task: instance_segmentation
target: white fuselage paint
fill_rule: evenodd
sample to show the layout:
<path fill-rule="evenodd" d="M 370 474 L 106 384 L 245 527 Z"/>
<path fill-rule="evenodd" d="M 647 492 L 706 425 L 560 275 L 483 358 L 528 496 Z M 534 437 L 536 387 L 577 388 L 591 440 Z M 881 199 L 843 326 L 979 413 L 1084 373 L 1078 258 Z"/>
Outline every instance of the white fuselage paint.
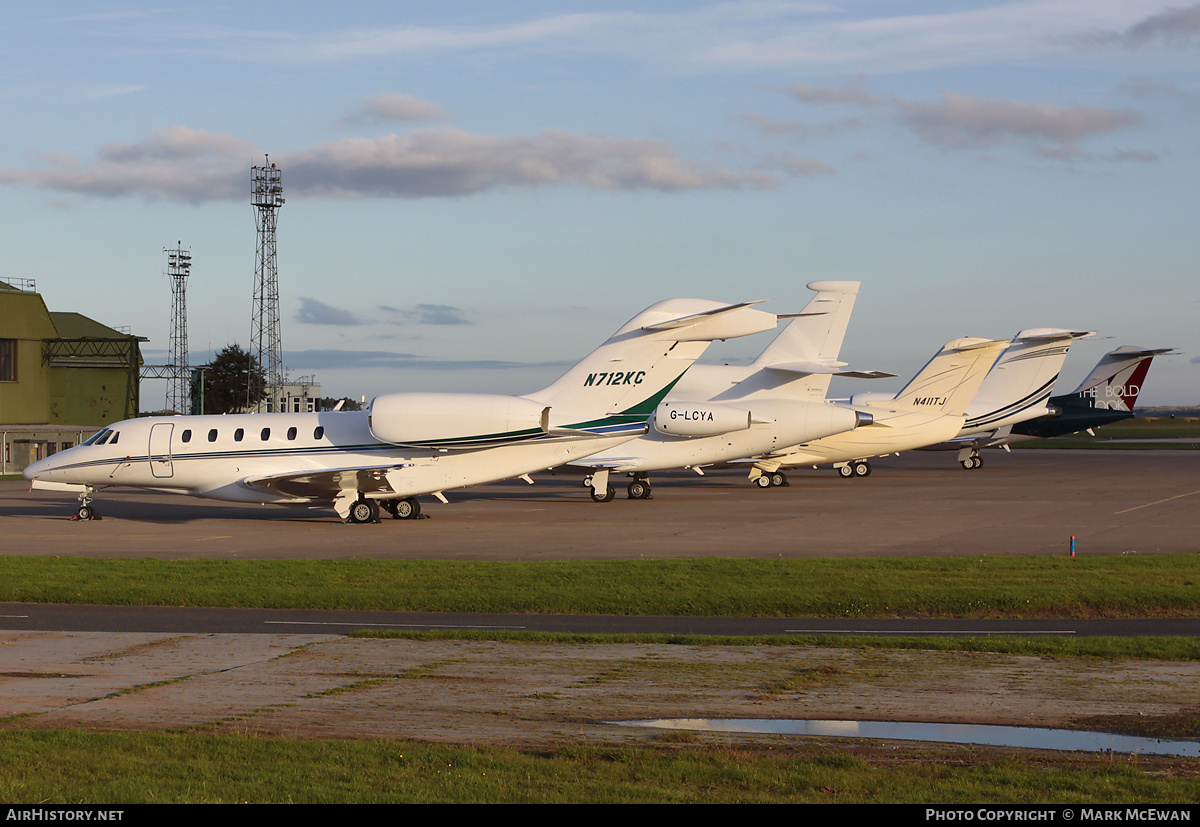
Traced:
<path fill-rule="evenodd" d="M 560 464 L 595 450 L 612 448 L 644 431 L 644 426 L 607 436 L 580 439 L 545 437 L 480 449 L 448 450 L 408 448 L 379 441 L 370 434 L 366 412 L 326 412 L 307 414 L 255 414 L 153 417 L 122 421 L 107 427 L 120 436 L 101 445 L 79 445 L 30 466 L 25 475 L 41 482 L 98 487 L 119 486 L 186 494 L 220 500 L 299 505 L 328 505 L 328 498 L 315 501 L 306 493 L 302 475 L 344 468 L 344 490 L 358 490 L 358 475 L 387 476 L 387 489 L 363 492 L 368 499 L 416 496 L 518 476 Z M 293 479 L 276 488 L 255 482 L 278 475 L 284 468 Z M 189 442 L 182 442 L 185 431 L 191 431 Z M 269 438 L 262 439 L 263 429 L 269 429 Z M 241 441 L 234 435 L 241 428 Z"/>

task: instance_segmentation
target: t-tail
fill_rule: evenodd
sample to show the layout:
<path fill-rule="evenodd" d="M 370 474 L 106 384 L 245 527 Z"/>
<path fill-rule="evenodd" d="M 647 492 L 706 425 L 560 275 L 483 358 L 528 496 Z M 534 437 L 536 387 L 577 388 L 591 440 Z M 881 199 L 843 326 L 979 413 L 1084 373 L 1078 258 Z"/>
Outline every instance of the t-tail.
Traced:
<path fill-rule="evenodd" d="M 1051 411 L 1048 416 L 1013 426 L 1012 433 L 1023 436 L 1049 438 L 1087 430 L 1132 417 L 1133 410 L 1154 356 L 1172 352 L 1173 348 L 1151 349 L 1135 346 L 1123 346 L 1105 355 L 1076 390 L 1069 394 L 1051 397 L 1049 401 Z"/>
<path fill-rule="evenodd" d="M 1040 328 L 1021 330 L 1005 350 L 988 373 L 968 407 L 964 433 L 995 429 L 1050 413 L 1047 403 L 1072 343 L 1075 339 L 1093 336 L 1094 331 L 1075 331 L 1062 329 Z"/>
<path fill-rule="evenodd" d="M 820 402 L 825 400 L 833 375 L 866 378 L 891 377 L 888 373 L 852 370 L 838 358 L 860 286 L 858 281 L 814 281 L 806 286 L 817 293 L 801 312 L 778 317 L 790 320 L 777 336 L 732 385 L 727 377 L 728 368 L 700 364 L 682 383 L 676 396 L 690 399 L 710 397 L 715 401 L 746 400 L 754 396 Z"/>
<path fill-rule="evenodd" d="M 443 450 L 475 449 L 532 439 L 572 437 L 635 436 L 646 430 L 646 421 L 671 388 L 713 340 L 737 337 L 773 329 L 778 317 L 749 306 L 758 302 L 729 305 L 698 299 L 671 299 L 655 304 L 632 319 L 593 352 L 547 388 L 521 397 L 484 394 L 396 393 L 376 397 L 370 408 L 371 434 L 384 442 Z"/>
<path fill-rule="evenodd" d="M 991 340 L 975 338 L 963 338 L 949 342 L 923 367 L 895 397 L 886 399 L 872 398 L 873 394 L 860 394 L 851 398 L 851 404 L 895 410 L 934 412 L 950 416 L 961 416 L 999 355 L 1009 343 L 1009 340 Z"/>

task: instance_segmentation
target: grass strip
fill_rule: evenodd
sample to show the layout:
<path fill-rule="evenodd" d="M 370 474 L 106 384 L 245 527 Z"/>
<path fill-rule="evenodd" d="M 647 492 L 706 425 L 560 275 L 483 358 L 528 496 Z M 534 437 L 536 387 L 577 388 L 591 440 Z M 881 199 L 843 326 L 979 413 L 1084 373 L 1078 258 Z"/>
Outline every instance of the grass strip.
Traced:
<path fill-rule="evenodd" d="M 714 616 L 884 617 L 889 616 L 975 617 L 1137 617 L 1196 616 L 1200 555 L 1135 555 L 1080 558 L 1046 557 L 811 559 L 726 559 L 582 561 L 262 560 L 171 560 L 107 558 L 0 557 L 0 601 L 122 605 L 519 613 Z"/>
<path fill-rule="evenodd" d="M 1188 760 L 1066 754 L 1060 758 L 982 759 L 972 750 L 933 750 L 918 746 L 858 754 L 852 741 L 843 747 L 790 745 L 769 737 L 759 738 L 755 747 L 735 748 L 712 738 L 677 733 L 661 736 L 651 746 L 623 747 L 564 746 L 542 751 L 458 747 L 385 739 L 332 741 L 259 736 L 165 732 L 130 734 L 54 730 L 0 732 L 0 802 L 52 805 L 83 801 L 95 804 L 189 803 L 830 803 L 1049 804 L 1147 803 L 1189 805 L 1200 799 L 1200 780 Z"/>

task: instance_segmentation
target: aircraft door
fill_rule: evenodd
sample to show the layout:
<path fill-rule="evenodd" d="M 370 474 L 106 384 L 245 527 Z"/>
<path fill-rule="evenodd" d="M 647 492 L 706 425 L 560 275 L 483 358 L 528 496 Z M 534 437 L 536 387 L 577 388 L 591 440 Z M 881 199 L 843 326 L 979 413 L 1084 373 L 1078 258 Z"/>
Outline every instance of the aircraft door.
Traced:
<path fill-rule="evenodd" d="M 170 423 L 158 423 L 153 425 L 150 433 L 148 457 L 153 477 L 168 478 L 173 476 L 173 468 L 171 448 L 171 439 L 174 425 Z"/>

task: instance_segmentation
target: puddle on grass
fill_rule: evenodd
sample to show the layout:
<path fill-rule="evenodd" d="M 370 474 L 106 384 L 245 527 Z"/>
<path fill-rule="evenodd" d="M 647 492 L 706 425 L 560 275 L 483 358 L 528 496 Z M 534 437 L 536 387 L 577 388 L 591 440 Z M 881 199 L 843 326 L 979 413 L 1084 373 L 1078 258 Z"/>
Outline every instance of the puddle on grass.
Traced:
<path fill-rule="evenodd" d="M 1198 757 L 1200 753 L 1200 742 L 1149 738 L 1100 732 L 1011 726 L 832 720 L 710 719 L 695 718 L 605 722 L 618 725 L 693 731 L 805 735 L 923 741 L 1043 749 Z"/>

